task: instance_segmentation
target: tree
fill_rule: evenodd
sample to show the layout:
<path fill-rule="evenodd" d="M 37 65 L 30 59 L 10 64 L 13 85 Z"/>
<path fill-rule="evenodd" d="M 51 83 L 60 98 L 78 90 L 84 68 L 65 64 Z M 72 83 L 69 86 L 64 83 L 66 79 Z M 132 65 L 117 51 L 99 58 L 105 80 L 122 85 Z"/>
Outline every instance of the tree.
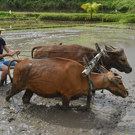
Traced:
<path fill-rule="evenodd" d="M 102 4 L 98 4 L 94 2 L 95 3 L 89 3 L 91 2 L 81 5 L 81 9 L 82 7 L 89 15 L 90 13 L 90 19 L 93 20 L 93 13 L 96 13 L 98 11 L 98 7 Z"/>

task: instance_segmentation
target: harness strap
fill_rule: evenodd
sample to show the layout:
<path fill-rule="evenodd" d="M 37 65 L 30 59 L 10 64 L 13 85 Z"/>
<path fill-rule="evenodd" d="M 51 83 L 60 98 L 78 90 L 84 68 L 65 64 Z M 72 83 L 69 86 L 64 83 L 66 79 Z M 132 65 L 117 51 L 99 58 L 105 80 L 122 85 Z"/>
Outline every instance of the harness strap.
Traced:
<path fill-rule="evenodd" d="M 92 91 L 93 93 L 95 89 L 95 87 L 94 83 L 90 77 L 90 74 L 88 74 L 88 83 L 89 87 Z M 84 58 L 83 56 L 83 61 L 85 65 L 87 64 L 88 60 L 87 56 L 85 56 Z"/>
<path fill-rule="evenodd" d="M 94 82 L 90 79 L 90 75 L 88 75 L 88 83 L 89 87 L 92 91 L 93 93 L 95 91 L 95 87 Z"/>
<path fill-rule="evenodd" d="M 125 92 L 125 90 L 119 87 L 116 83 L 112 81 L 105 75 L 104 75 L 112 84 L 124 92 Z"/>
<path fill-rule="evenodd" d="M 102 84 L 103 87 L 104 88 L 104 79 L 105 75 L 104 73 Z M 103 93 L 103 90 L 105 89 L 103 89 L 102 89 L 101 93 Z"/>

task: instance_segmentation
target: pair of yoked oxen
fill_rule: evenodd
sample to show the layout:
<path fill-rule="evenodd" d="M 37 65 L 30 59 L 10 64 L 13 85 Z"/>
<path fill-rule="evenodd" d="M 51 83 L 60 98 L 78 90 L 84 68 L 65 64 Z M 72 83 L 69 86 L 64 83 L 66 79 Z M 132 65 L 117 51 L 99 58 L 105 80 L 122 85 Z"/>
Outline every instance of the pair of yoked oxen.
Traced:
<path fill-rule="evenodd" d="M 88 84 L 88 77 L 83 77 L 81 73 L 84 69 L 84 64 L 82 58 L 86 55 L 90 61 L 95 55 L 99 53 L 99 52 L 91 48 L 79 45 L 73 44 L 71 45 L 62 45 L 42 46 L 34 47 L 32 50 L 32 59 L 16 60 L 11 61 L 9 65 L 9 76 L 12 82 L 12 87 L 7 93 L 6 101 L 8 101 L 13 96 L 23 90 L 26 90 L 24 95 L 22 99 L 24 104 L 29 103 L 33 93 L 45 97 L 62 97 L 62 108 L 66 110 L 69 106 L 70 99 L 83 94 L 91 90 Z M 129 73 L 133 70 L 132 69 L 129 64 L 126 56 L 123 49 L 119 48 L 115 48 L 111 46 L 105 46 L 105 55 L 101 57 L 102 62 L 104 66 L 102 69 L 105 73 L 91 72 L 90 75 L 93 81 L 95 86 L 95 90 L 106 89 L 112 93 L 117 96 L 126 97 L 128 96 L 128 92 L 121 80 L 121 76 L 116 73 L 108 71 L 112 68 L 115 68 L 122 72 Z M 13 79 L 10 74 L 10 64 L 14 61 L 19 62 L 15 66 L 13 75 Z M 101 61 L 98 62 L 101 63 Z"/>

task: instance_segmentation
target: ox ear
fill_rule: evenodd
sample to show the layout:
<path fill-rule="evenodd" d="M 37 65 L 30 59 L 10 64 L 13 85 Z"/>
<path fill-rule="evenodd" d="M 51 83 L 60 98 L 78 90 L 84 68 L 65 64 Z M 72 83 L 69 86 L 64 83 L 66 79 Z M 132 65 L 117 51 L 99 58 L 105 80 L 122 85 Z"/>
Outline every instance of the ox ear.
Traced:
<path fill-rule="evenodd" d="M 111 82 L 119 83 L 122 77 L 117 73 L 116 72 L 112 72 L 113 76 L 112 76 L 108 78 Z"/>
<path fill-rule="evenodd" d="M 105 49 L 108 51 L 113 51 L 115 48 L 116 50 L 116 48 L 110 45 L 105 45 Z"/>
<path fill-rule="evenodd" d="M 96 50 L 99 52 L 101 52 L 101 48 L 99 47 L 98 43 L 95 43 Z"/>
<path fill-rule="evenodd" d="M 112 72 L 115 76 L 116 77 L 120 79 L 122 79 L 122 77 L 116 72 Z"/>
<path fill-rule="evenodd" d="M 121 80 L 119 77 L 115 77 L 110 80 L 115 83 L 120 83 L 120 79 Z"/>
<path fill-rule="evenodd" d="M 107 53 L 111 55 L 111 54 L 114 55 L 120 55 L 125 51 L 121 48 L 116 49 L 118 50 L 111 51 L 107 51 Z"/>

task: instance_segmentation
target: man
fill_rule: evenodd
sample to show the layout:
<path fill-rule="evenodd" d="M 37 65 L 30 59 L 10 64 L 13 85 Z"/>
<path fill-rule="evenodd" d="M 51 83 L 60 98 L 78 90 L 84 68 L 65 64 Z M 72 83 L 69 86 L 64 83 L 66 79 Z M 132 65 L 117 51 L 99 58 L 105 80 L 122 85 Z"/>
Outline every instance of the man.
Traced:
<path fill-rule="evenodd" d="M 18 50 L 14 50 L 16 51 L 11 50 L 6 44 L 5 40 L 4 39 L 0 37 L 0 70 L 2 71 L 1 76 L 0 86 L 2 86 L 7 77 L 8 71 L 8 65 L 11 60 L 5 60 L 5 57 L 10 56 L 11 56 L 11 57 L 15 54 L 19 55 L 20 53 L 20 51 Z M 5 30 L 1 28 L 0 29 L 0 34 L 1 36 L 1 31 Z M 15 62 L 10 65 L 13 66 L 16 64 L 16 63 Z M 4 55 L 3 52 L 3 48 L 6 52 Z"/>

